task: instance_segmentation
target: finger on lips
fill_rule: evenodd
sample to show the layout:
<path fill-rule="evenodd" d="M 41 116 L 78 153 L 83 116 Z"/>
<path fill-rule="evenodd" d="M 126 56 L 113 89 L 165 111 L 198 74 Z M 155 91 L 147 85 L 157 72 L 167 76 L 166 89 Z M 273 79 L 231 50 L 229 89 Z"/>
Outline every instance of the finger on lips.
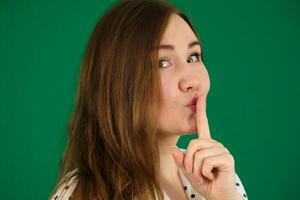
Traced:
<path fill-rule="evenodd" d="M 203 94 L 198 97 L 198 98 L 196 106 L 196 121 L 197 125 L 198 137 L 199 139 L 204 138 L 211 138 L 210 133 L 208 121 L 206 111 L 206 98 L 207 94 Z"/>
<path fill-rule="evenodd" d="M 190 176 L 191 175 L 193 176 L 202 183 L 204 178 L 212 180 L 214 179 L 213 168 L 223 167 L 227 161 L 228 164 L 228 159 L 226 160 L 227 156 L 231 156 L 227 148 L 217 141 L 211 138 L 210 133 L 206 111 L 206 94 L 205 94 L 198 97 L 196 108 L 196 122 L 198 134 L 198 139 L 191 140 L 184 154 L 179 155 L 179 162 L 180 167 L 184 169 L 186 175 Z"/>
<path fill-rule="evenodd" d="M 214 178 L 212 171 L 214 167 L 219 167 L 223 161 L 224 165 L 224 154 L 230 155 L 229 151 L 222 144 L 211 138 L 209 126 L 206 111 L 206 99 L 207 95 L 203 94 L 198 97 L 196 108 L 196 123 L 198 134 L 198 139 L 191 140 L 189 144 L 185 153 L 183 162 L 185 170 L 189 174 L 193 173 L 200 182 L 203 182 L 203 178 L 206 177 L 211 180 Z"/>

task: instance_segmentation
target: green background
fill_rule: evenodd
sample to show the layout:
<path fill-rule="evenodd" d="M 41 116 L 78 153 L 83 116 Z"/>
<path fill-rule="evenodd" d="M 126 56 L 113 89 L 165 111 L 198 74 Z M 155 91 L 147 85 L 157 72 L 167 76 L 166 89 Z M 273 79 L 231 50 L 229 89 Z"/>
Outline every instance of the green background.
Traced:
<path fill-rule="evenodd" d="M 299 141 L 300 137 L 299 118 L 300 86 L 299 82 L 300 66 L 299 58 L 300 12 L 300 2 L 295 0 L 261 0 L 244 1 L 234 0 L 224 1 L 194 0 L 187 1 L 173 0 L 172 2 L 185 12 L 196 26 L 203 44 L 204 57 L 211 81 L 211 88 L 207 101 L 207 111 L 212 137 L 225 145 L 235 157 L 236 171 L 239 175 L 250 199 L 273 199 L 297 199 L 300 183 Z M 1 199 L 47 199 L 54 186 L 60 158 L 66 144 L 67 122 L 73 109 L 79 66 L 85 46 L 95 24 L 101 16 L 110 6 L 113 1 L 48 1 L 42 0 L 20 1 L 1 0 L 0 7 L 0 129 L 1 174 L 0 183 Z M 178 146 L 185 148 L 191 138 L 198 137 L 194 134 L 180 138 Z"/>

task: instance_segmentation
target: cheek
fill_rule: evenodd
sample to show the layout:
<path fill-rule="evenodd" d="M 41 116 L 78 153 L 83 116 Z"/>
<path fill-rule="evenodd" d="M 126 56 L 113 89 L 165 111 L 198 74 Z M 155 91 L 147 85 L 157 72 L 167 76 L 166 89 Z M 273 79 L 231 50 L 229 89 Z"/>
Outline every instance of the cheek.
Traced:
<path fill-rule="evenodd" d="M 164 100 L 167 96 L 168 97 L 172 96 L 172 87 L 169 85 L 165 85 L 167 86 L 163 86 L 162 91 L 163 89 L 163 94 Z"/>
<path fill-rule="evenodd" d="M 162 91 L 163 103 L 164 105 L 168 105 L 168 101 L 169 103 L 170 101 L 173 97 L 173 95 L 172 84 L 167 84 L 163 82 L 162 83 Z"/>

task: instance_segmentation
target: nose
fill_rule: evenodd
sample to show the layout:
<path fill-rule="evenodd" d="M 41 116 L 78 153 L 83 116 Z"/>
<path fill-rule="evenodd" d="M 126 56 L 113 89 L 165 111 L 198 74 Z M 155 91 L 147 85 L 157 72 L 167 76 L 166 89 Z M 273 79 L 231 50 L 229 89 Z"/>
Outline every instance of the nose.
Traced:
<path fill-rule="evenodd" d="M 205 67 L 206 66 L 197 66 L 199 70 L 186 70 L 186 72 L 182 73 L 182 75 L 179 81 L 179 88 L 182 92 L 187 93 L 187 92 L 195 94 L 199 94 L 208 93 L 210 88 L 210 82 L 208 73 Z M 192 66 L 187 66 L 190 67 Z"/>
<path fill-rule="evenodd" d="M 198 93 L 201 87 L 201 83 L 199 77 L 195 75 L 190 75 L 192 76 L 187 76 L 186 78 L 181 80 L 179 84 L 180 89 L 184 92 L 189 92 Z"/>

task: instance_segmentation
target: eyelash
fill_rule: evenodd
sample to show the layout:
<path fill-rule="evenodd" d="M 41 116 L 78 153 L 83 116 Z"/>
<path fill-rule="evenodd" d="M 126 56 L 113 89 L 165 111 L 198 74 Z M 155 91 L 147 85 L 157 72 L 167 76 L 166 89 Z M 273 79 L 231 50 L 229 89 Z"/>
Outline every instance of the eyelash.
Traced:
<path fill-rule="evenodd" d="M 199 62 L 201 59 L 203 62 L 203 53 L 199 54 L 201 53 L 196 52 L 194 54 L 193 52 L 190 56 L 190 57 L 195 56 L 198 58 L 198 59 L 199 60 L 194 62 Z M 159 60 L 159 67 L 162 68 L 166 68 L 164 67 L 163 67 L 160 65 L 161 61 L 168 61 L 164 59 L 160 59 L 162 60 Z"/>

